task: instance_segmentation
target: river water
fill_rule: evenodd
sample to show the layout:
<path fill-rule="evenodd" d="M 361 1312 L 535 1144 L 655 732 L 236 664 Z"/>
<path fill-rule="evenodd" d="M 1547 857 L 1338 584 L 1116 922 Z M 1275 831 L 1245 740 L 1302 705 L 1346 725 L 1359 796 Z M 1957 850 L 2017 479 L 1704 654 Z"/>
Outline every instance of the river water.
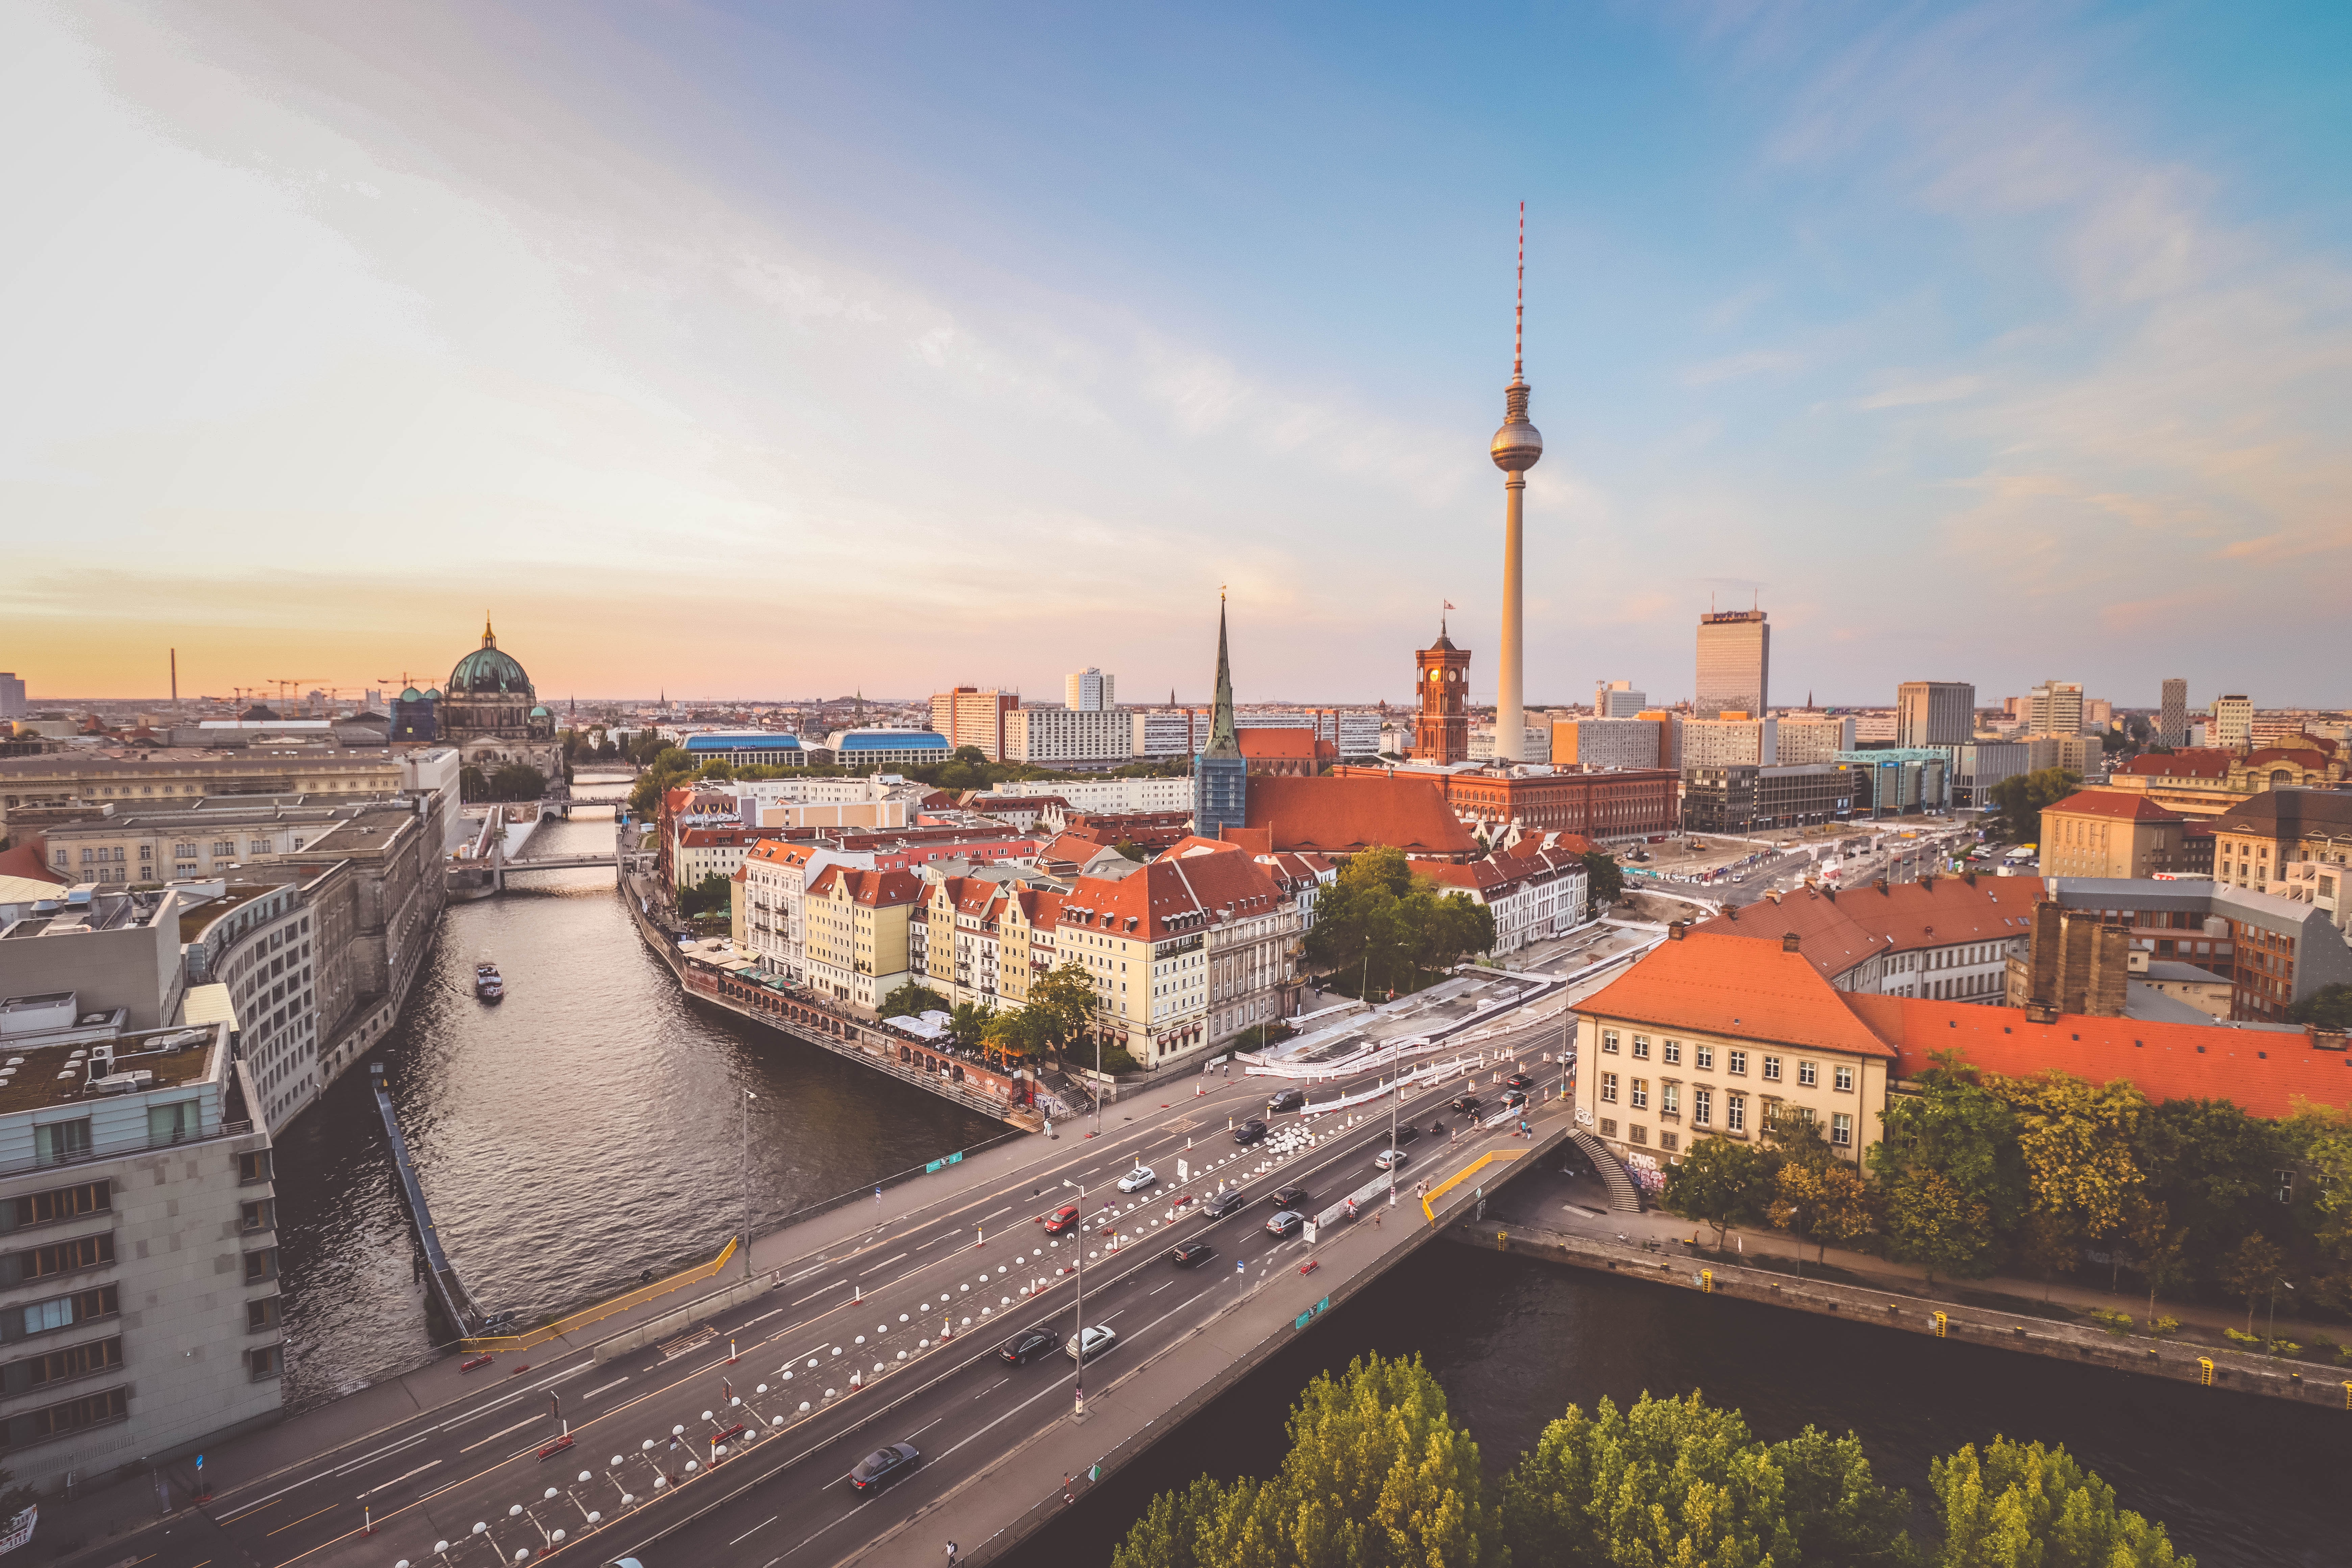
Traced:
<path fill-rule="evenodd" d="M 425 985 L 379 1053 L 450 1256 L 478 1299 L 534 1321 L 714 1253 L 740 1225 L 747 1188 L 757 1224 L 1004 1133 L 1003 1125 L 727 1014 L 690 1005 L 639 940 L 605 870 L 531 873 L 527 889 L 446 910 Z M 1201 1472 L 1267 1474 L 1279 1464 L 1286 1407 L 1312 1373 L 1368 1350 L 1424 1355 L 1498 1474 L 1569 1403 L 1702 1389 L 1773 1438 L 1810 1423 L 1860 1435 L 1883 1479 L 1925 1496 L 1928 1458 L 1999 1433 L 2064 1443 L 2205 1564 L 2343 1563 L 2338 1481 L 2352 1449 L 2352 1415 L 2177 1385 L 1612 1279 L 1446 1245 L 1381 1280 L 1069 1513 L 1020 1554 L 1023 1564 L 1100 1563 L 1150 1495 Z M 292 1407 L 308 1405 L 415 1364 L 433 1352 L 436 1330 L 414 1272 L 415 1248 L 362 1067 L 352 1071 L 278 1142 L 278 1171 Z M 608 847 L 610 818 L 584 814 L 541 828 L 535 853 Z M 508 1000 L 492 1008 L 471 996 L 471 964 L 487 948 L 507 976 Z M 746 1161 L 742 1089 L 751 1089 Z"/>

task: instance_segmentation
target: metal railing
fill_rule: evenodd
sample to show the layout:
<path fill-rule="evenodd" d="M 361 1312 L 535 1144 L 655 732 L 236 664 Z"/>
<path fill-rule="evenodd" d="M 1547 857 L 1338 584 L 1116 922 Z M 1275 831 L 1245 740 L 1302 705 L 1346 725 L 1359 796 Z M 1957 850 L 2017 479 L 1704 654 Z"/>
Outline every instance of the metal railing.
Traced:
<path fill-rule="evenodd" d="M 41 1170 L 67 1168 L 163 1150 L 251 1135 L 256 1131 L 252 1121 L 222 1122 L 214 1131 L 167 1137 L 148 1136 L 134 1140 L 117 1140 L 105 1145 L 31 1159 L 0 1163 L 0 1178 Z"/>

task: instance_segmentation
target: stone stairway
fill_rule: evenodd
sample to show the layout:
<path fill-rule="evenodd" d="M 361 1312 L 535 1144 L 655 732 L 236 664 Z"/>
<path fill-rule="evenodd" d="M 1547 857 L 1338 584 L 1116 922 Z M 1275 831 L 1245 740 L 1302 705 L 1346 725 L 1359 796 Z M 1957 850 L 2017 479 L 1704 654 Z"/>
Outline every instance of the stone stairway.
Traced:
<path fill-rule="evenodd" d="M 1579 1128 L 1570 1133 L 1571 1139 L 1599 1173 L 1609 1192 L 1611 1210 L 1620 1212 L 1642 1212 L 1646 1207 L 1641 1189 L 1620 1162 L 1596 1136 Z"/>

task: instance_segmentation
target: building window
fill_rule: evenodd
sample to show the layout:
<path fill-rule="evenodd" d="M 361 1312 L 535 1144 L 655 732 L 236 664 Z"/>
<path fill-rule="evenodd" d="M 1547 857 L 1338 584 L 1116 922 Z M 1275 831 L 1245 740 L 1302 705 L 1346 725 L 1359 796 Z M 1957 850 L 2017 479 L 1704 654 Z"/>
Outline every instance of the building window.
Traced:
<path fill-rule="evenodd" d="M 1726 1109 L 1725 1125 L 1727 1131 L 1737 1133 L 1745 1131 L 1746 1113 L 1746 1096 L 1735 1093 L 1726 1095 Z"/>
<path fill-rule="evenodd" d="M 1617 1122 L 1612 1119 L 1602 1119 L 1600 1123 L 1601 1135 L 1606 1138 L 1614 1138 L 1617 1134 Z"/>
<path fill-rule="evenodd" d="M 1695 1127 L 1705 1127 L 1712 1124 L 1713 1090 L 1705 1087 L 1695 1087 L 1693 1091 L 1691 1119 Z"/>
<path fill-rule="evenodd" d="M 283 1371 L 283 1352 L 280 1344 L 254 1348 L 246 1353 L 251 1381 L 261 1381 L 280 1376 Z"/>
<path fill-rule="evenodd" d="M 11 1447 L 37 1442 L 62 1434 L 127 1418 L 127 1389 L 116 1388 L 8 1417 L 5 1440 Z"/>
<path fill-rule="evenodd" d="M 1762 1076 L 1766 1080 L 1778 1081 L 1781 1079 L 1781 1058 L 1777 1056 L 1768 1055 L 1761 1058 Z"/>
<path fill-rule="evenodd" d="M 1604 1054 L 1619 1054 L 1619 1039 L 1617 1030 L 1602 1030 L 1601 1035 L 1601 1049 Z"/>
<path fill-rule="evenodd" d="M 10 1363 L 0 1375 L 7 1393 L 14 1394 L 118 1368 L 122 1364 L 122 1342 L 119 1334 L 107 1339 L 65 1347 Z"/>
<path fill-rule="evenodd" d="M 90 1120 L 87 1117 L 37 1125 L 35 1130 L 36 1162 L 42 1165 L 58 1164 L 88 1158 L 91 1152 Z"/>
<path fill-rule="evenodd" d="M 1747 1070 L 1747 1052 L 1743 1050 L 1728 1050 L 1727 1054 L 1727 1071 L 1731 1074 L 1744 1076 Z"/>
<path fill-rule="evenodd" d="M 191 1099 L 162 1105 L 150 1104 L 147 1111 L 149 1147 L 178 1143 L 199 1136 L 199 1102 Z"/>
<path fill-rule="evenodd" d="M 272 1179 L 271 1151 L 265 1149 L 239 1153 L 238 1158 L 238 1172 L 240 1185 L 268 1181 Z"/>
<path fill-rule="evenodd" d="M 1646 1144 L 1648 1131 L 1646 1127 L 1639 1124 L 1631 1124 L 1628 1129 L 1629 1141 L 1635 1144 Z"/>
<path fill-rule="evenodd" d="M 1650 1041 L 1648 1036 L 1636 1034 L 1632 1038 L 1632 1056 L 1637 1059 L 1648 1059 L 1650 1056 Z"/>
<path fill-rule="evenodd" d="M 117 1314 L 119 1310 L 119 1287 L 109 1285 L 34 1303 L 22 1308 L 22 1335 L 27 1337 L 45 1333 Z"/>
<path fill-rule="evenodd" d="M 1695 1060 L 1694 1064 L 1696 1068 L 1702 1070 L 1712 1070 L 1715 1065 L 1715 1049 L 1711 1045 L 1698 1044 L 1694 1047 Z"/>
<path fill-rule="evenodd" d="M 252 1233 L 274 1228 L 274 1199 L 262 1199 L 240 1204 L 240 1227 L 243 1232 Z"/>
<path fill-rule="evenodd" d="M 1817 1066 L 1813 1062 L 1801 1060 L 1798 1065 L 1797 1081 L 1800 1087 L 1812 1088 L 1817 1086 L 1818 1076 Z"/>
<path fill-rule="evenodd" d="M 1614 1073 L 1605 1072 L 1601 1075 L 1600 1097 L 1602 1103 L 1615 1103 L 1618 1099 L 1618 1076 Z"/>
<path fill-rule="evenodd" d="M 1662 1130 L 1659 1135 L 1658 1142 L 1661 1150 L 1671 1153 L 1678 1148 L 1678 1134 L 1675 1131 Z"/>
<path fill-rule="evenodd" d="M 114 1262 L 114 1242 L 111 1233 L 101 1233 L 13 1253 L 0 1258 L 0 1284 L 8 1284 L 110 1265 Z"/>
<path fill-rule="evenodd" d="M 1648 1085 L 1646 1079 L 1637 1078 L 1631 1080 L 1630 1090 L 1630 1105 L 1632 1109 L 1645 1110 L 1648 1106 Z"/>
<path fill-rule="evenodd" d="M 248 1285 L 265 1282 L 277 1277 L 277 1248 L 271 1247 L 244 1253 L 244 1282 Z"/>
<path fill-rule="evenodd" d="M 1852 1092 L 1854 1087 L 1853 1069 L 1848 1066 L 1838 1066 L 1833 1070 L 1833 1089 L 1840 1092 Z"/>
<path fill-rule="evenodd" d="M 246 1303 L 248 1332 L 264 1331 L 276 1327 L 279 1321 L 279 1297 L 272 1296 L 251 1300 Z"/>
<path fill-rule="evenodd" d="M 1664 1116 L 1678 1116 L 1680 1110 L 1680 1086 L 1673 1082 L 1663 1082 L 1660 1087 L 1660 1113 Z"/>
<path fill-rule="evenodd" d="M 0 1229 L 19 1230 L 57 1223 L 110 1209 L 110 1181 L 103 1180 L 22 1195 L 10 1200 L 0 1211 Z"/>
<path fill-rule="evenodd" d="M 1661 1042 L 1661 1060 L 1665 1065 L 1680 1065 L 1682 1058 L 1682 1048 L 1679 1040 L 1666 1039 Z"/>
<path fill-rule="evenodd" d="M 1850 1147 L 1853 1141 L 1853 1119 L 1849 1113 L 1833 1113 L 1831 1119 L 1831 1143 L 1836 1147 Z"/>

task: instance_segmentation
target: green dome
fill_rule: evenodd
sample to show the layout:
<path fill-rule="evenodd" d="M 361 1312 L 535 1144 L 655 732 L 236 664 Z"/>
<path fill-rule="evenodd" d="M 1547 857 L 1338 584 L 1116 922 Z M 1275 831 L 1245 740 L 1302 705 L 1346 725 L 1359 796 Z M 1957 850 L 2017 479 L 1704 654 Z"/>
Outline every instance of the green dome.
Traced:
<path fill-rule="evenodd" d="M 409 686 L 400 693 L 398 700 L 408 702 L 419 701 L 424 700 L 419 691 L 413 686 Z"/>
<path fill-rule="evenodd" d="M 551 717 L 550 710 L 544 705 L 533 707 L 530 716 L 533 718 Z"/>
<path fill-rule="evenodd" d="M 424 695 L 424 700 L 434 702 L 437 702 L 442 700 L 442 692 L 437 689 L 430 689 Z"/>
<path fill-rule="evenodd" d="M 486 621 L 481 647 L 460 660 L 453 670 L 446 689 L 453 695 L 531 695 L 531 689 L 528 676 L 518 661 L 497 648 L 493 632 Z"/>

